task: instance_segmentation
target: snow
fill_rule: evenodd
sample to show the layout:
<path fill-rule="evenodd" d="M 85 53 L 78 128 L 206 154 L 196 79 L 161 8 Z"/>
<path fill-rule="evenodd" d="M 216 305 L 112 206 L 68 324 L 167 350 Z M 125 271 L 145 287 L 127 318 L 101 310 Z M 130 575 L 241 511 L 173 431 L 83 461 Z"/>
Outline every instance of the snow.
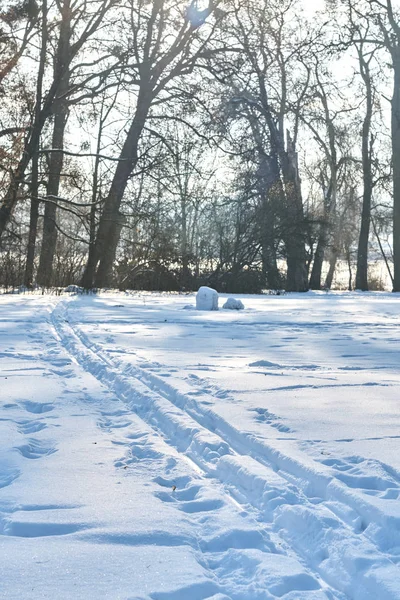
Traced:
<path fill-rule="evenodd" d="M 213 289 L 206 286 L 201 286 L 196 295 L 196 309 L 206 311 L 218 311 L 218 293 Z"/>
<path fill-rule="evenodd" d="M 188 295 L 109 293 L 97 296 L 2 295 L 0 303 L 0 598 L 19 599 L 201 600 L 400 600 L 400 469 L 399 434 L 400 376 L 399 295 L 393 294 L 340 293 L 245 297 L 246 311 L 188 311 Z"/>
<path fill-rule="evenodd" d="M 226 301 L 223 306 L 223 309 L 236 310 L 242 310 L 244 309 L 244 305 L 242 301 L 238 299 L 232 298 L 234 297 L 229 297 Z"/>

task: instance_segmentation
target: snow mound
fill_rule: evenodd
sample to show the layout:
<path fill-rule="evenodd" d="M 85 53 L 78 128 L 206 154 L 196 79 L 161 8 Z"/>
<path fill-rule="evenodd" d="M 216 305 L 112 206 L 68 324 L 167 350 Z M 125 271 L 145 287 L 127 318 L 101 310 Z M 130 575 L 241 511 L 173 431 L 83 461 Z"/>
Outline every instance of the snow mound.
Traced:
<path fill-rule="evenodd" d="M 223 306 L 223 309 L 238 310 L 242 310 L 244 309 L 244 305 L 241 300 L 233 298 L 234 297 L 229 297 Z"/>
<path fill-rule="evenodd" d="M 196 295 L 196 310 L 205 310 L 207 311 L 218 310 L 218 293 L 213 289 L 206 286 L 201 286 Z"/>
<path fill-rule="evenodd" d="M 260 361 L 253 362 L 248 365 L 251 367 L 260 367 L 279 368 L 283 368 L 283 366 L 279 364 L 275 363 L 265 360 L 258 360 Z"/>

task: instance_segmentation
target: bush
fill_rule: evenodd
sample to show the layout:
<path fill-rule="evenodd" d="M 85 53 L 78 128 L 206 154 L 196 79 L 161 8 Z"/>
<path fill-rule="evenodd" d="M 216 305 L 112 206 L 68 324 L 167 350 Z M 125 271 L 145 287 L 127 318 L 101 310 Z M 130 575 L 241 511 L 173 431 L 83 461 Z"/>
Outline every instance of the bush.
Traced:
<path fill-rule="evenodd" d="M 199 278 L 198 287 L 201 285 L 207 285 L 222 293 L 233 293 L 256 294 L 261 293 L 263 286 L 263 279 L 261 271 L 249 269 L 247 270 L 243 270 L 237 273 L 227 272 L 216 272 L 205 274 Z"/>
<path fill-rule="evenodd" d="M 173 270 L 170 270 L 162 264 L 152 265 L 153 266 L 144 267 L 131 276 L 124 279 L 123 283 L 118 285 L 119 289 L 143 290 L 150 291 L 180 291 L 179 273 Z"/>

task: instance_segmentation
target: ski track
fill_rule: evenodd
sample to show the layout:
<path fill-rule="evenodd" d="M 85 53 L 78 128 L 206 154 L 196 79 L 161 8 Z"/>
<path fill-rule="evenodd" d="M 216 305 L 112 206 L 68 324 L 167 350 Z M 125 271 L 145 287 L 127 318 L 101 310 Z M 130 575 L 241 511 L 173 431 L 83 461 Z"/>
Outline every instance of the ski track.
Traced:
<path fill-rule="evenodd" d="M 97 544 L 111 544 L 130 547 L 153 546 L 181 547 L 187 545 L 193 549 L 201 566 L 209 573 L 210 579 L 204 583 L 194 583 L 172 592 L 154 592 L 148 597 L 154 600 L 243 600 L 267 600 L 282 596 L 305 600 L 323 600 L 343 597 L 324 594 L 320 584 L 313 574 L 307 574 L 297 560 L 286 556 L 276 549 L 268 534 L 260 530 L 259 524 L 236 502 L 224 493 L 221 498 L 211 480 L 205 480 L 204 473 L 188 458 L 176 452 L 177 459 L 185 459 L 194 472 L 193 476 L 176 477 L 172 472 L 179 461 L 169 456 L 164 477 L 158 476 L 152 480 L 161 488 L 155 495 L 160 501 L 171 503 L 179 510 L 190 516 L 192 522 L 209 525 L 196 536 L 186 537 L 179 533 L 172 535 L 163 531 L 137 535 L 83 532 L 91 527 L 82 523 L 34 522 L 7 516 L 24 511 L 60 511 L 63 507 L 59 505 L 9 505 L 1 506 L 0 535 L 15 538 L 32 538 L 55 537 L 74 534 L 76 539 Z M 167 445 L 165 454 L 152 449 L 151 437 L 141 431 L 136 435 L 130 431 L 123 442 L 115 439 L 111 442 L 128 451 L 128 455 L 115 462 L 116 469 L 128 469 L 131 463 L 137 469 L 143 458 L 147 470 L 148 462 L 171 454 L 171 447 Z M 115 433 L 133 425 L 132 412 L 128 410 L 102 411 L 97 424 L 101 431 Z M 46 446 L 38 440 L 28 439 L 29 443 L 16 448 L 25 458 L 35 458 L 47 455 L 57 450 Z M 54 410 L 54 405 L 50 403 L 20 401 L 7 407 L 22 408 L 40 419 L 43 414 Z M 222 509 L 226 509 L 225 525 L 230 522 L 229 515 L 232 510 L 245 518 L 242 528 L 230 528 L 229 532 L 220 528 L 218 522 L 222 514 Z M 47 340 L 47 346 L 52 354 L 60 354 L 60 341 Z M 51 358 L 51 362 L 62 362 L 67 370 L 72 361 Z M 242 563 L 246 559 L 249 575 L 242 572 Z M 83 367 L 70 352 L 72 360 L 79 368 Z M 157 428 L 152 427 L 157 440 L 159 451 L 159 437 Z M 238 572 L 236 584 L 232 579 L 234 572 Z M 113 390 L 112 395 L 120 400 Z M 131 600 L 140 600 L 135 595 Z M 10 478 L 4 485 L 12 483 Z"/>
<path fill-rule="evenodd" d="M 276 535 L 261 528 L 257 512 L 241 505 L 216 479 L 209 479 L 209 468 L 205 469 L 206 463 L 199 462 L 197 452 L 185 452 L 187 444 L 178 443 L 180 422 L 173 422 L 167 434 L 154 415 L 143 415 L 136 405 L 134 412 L 148 425 L 155 436 L 162 439 L 166 445 L 166 455 L 171 455 L 171 447 L 177 456 L 168 458 L 165 476 L 157 475 L 153 480 L 161 489 L 154 494 L 159 500 L 171 504 L 203 525 L 202 530 L 193 538 L 156 532 L 144 535 L 104 535 L 84 533 L 79 536 L 81 540 L 135 546 L 146 545 L 173 546 L 190 545 L 197 553 L 199 563 L 210 573 L 210 583 L 198 586 L 194 585 L 170 594 L 159 593 L 151 594 L 152 600 L 252 600 L 267 600 L 282 597 L 298 600 L 345 600 L 345 596 L 330 589 L 316 572 L 306 572 L 294 551 L 285 552 L 280 539 L 277 546 L 273 540 Z M 77 364 L 93 375 L 120 400 L 127 404 L 127 395 L 132 395 L 132 388 L 121 391 L 117 375 L 110 373 L 110 380 L 102 376 L 101 369 L 105 359 L 98 359 L 93 352 L 83 345 L 65 320 L 57 315 L 61 306 L 52 314 L 52 322 L 63 347 Z M 151 436 L 141 433 L 128 433 L 128 441 L 112 441 L 125 450 L 125 456 L 114 463 L 116 468 L 127 470 L 132 464 L 136 469 L 142 459 L 158 459 L 162 456 L 158 441 L 157 450 L 152 449 Z M 101 430 L 114 433 L 133 425 L 130 416 L 132 412 L 128 409 L 102 412 L 97 424 Z M 223 510 L 237 512 L 244 520 L 242 528 L 221 529 L 218 523 Z M 193 472 L 193 476 L 177 476 L 172 473 L 177 464 L 177 460 L 184 460 Z M 187 417 L 184 427 L 189 436 L 196 434 L 198 427 L 191 424 L 191 418 Z M 212 454 L 214 450 L 211 442 L 199 434 L 197 441 Z M 215 436 L 215 448 L 220 449 L 221 441 Z M 138 394 L 137 399 L 143 401 L 143 395 Z"/>
<path fill-rule="evenodd" d="M 254 436 L 236 429 L 208 406 L 204 409 L 195 398 L 197 393 L 183 393 L 147 370 L 133 365 L 123 365 L 110 356 L 99 346 L 90 342 L 74 322 L 74 328 L 68 323 L 66 303 L 60 303 L 52 313 L 51 320 L 63 346 L 77 362 L 122 400 L 171 446 L 198 468 L 200 474 L 221 482 L 231 497 L 246 511 L 256 515 L 271 540 L 306 566 L 313 581 L 320 583 L 324 598 L 361 600 L 400 599 L 399 589 L 391 584 L 400 577 L 396 548 L 400 548 L 399 520 L 387 514 L 376 504 L 368 502 L 356 489 L 368 487 L 353 465 L 322 459 L 320 467 L 305 456 L 304 462 L 284 454 Z M 188 496 L 174 497 L 178 509 L 188 513 L 211 511 L 220 505 L 214 501 L 196 500 L 190 485 L 184 492 Z M 387 481 L 381 478 L 369 481 L 369 490 L 381 486 L 389 499 L 399 492 L 399 480 L 393 469 Z M 223 582 L 225 574 L 217 559 L 207 558 L 208 564 Z M 390 548 L 381 543 L 383 530 L 392 532 Z M 124 423 L 102 420 L 100 427 L 124 427 Z M 207 554 L 220 548 L 203 542 L 201 550 Z M 235 547 L 235 532 L 227 542 L 224 549 Z M 167 502 L 172 501 L 167 493 L 160 491 L 159 498 Z M 200 385 L 205 395 L 211 391 L 199 380 L 194 385 Z M 173 480 L 159 481 L 160 486 L 171 487 Z M 247 545 L 254 548 L 254 541 L 250 536 Z M 127 468 L 130 463 L 121 461 L 120 467 Z M 243 543 L 240 536 L 236 534 L 236 544 Z M 331 467 L 336 471 L 336 477 L 332 477 Z M 304 597 L 298 593 L 296 600 Z"/>

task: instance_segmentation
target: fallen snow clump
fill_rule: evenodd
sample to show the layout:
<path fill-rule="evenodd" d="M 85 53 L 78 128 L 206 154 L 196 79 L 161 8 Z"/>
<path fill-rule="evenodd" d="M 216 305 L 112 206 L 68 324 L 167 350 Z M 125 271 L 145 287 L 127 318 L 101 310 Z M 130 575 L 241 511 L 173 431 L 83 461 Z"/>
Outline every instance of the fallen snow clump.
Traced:
<path fill-rule="evenodd" d="M 201 286 L 196 295 L 196 310 L 205 310 L 207 311 L 218 310 L 218 293 L 213 289 L 206 286 Z"/>
<path fill-rule="evenodd" d="M 244 309 L 244 305 L 241 300 L 233 298 L 234 297 L 229 297 L 223 306 L 223 309 L 238 310 L 242 310 Z"/>

